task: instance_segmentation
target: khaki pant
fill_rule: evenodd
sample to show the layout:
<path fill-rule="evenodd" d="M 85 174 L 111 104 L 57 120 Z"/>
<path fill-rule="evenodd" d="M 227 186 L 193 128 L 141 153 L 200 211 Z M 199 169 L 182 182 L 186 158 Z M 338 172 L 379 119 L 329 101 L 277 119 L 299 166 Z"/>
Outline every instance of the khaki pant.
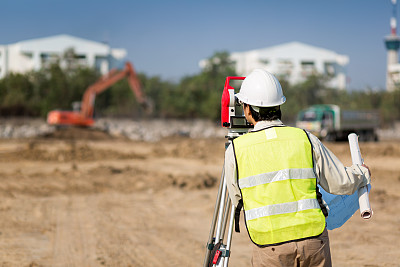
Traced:
<path fill-rule="evenodd" d="M 312 267 L 332 267 L 331 260 L 328 231 L 325 229 L 321 235 L 317 237 L 304 240 L 287 243 L 279 245 L 260 248 L 259 246 L 254 246 L 252 258 L 252 267 L 303 267 L 309 266 Z"/>

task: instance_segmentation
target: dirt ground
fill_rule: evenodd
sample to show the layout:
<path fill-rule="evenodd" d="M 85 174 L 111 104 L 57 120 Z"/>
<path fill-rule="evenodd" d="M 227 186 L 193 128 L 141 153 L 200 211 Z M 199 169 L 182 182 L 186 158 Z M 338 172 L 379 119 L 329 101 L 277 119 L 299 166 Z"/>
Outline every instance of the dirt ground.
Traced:
<path fill-rule="evenodd" d="M 0 266 L 202 266 L 223 163 L 225 139 L 221 138 L 196 140 L 185 137 L 172 137 L 153 143 L 140 142 L 111 137 L 104 133 L 80 129 L 60 131 L 47 137 L 18 140 L 0 140 Z M 367 221 L 361 219 L 358 212 L 341 228 L 329 232 L 334 266 L 400 266 L 400 186 L 400 142 L 383 141 L 376 143 L 360 143 L 365 162 L 371 167 L 373 181 L 370 199 L 374 214 L 372 219 Z M 251 243 L 242 224 L 242 233 L 233 235 L 232 251 L 229 267 L 250 266 Z M 325 143 L 348 166 L 351 161 L 347 143 Z"/>

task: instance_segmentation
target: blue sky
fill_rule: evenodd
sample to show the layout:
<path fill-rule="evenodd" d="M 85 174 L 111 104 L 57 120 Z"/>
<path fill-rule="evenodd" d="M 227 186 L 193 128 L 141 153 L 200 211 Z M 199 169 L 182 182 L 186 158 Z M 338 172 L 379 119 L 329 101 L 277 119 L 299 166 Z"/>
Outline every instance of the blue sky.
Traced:
<path fill-rule="evenodd" d="M 143 72 L 149 75 L 158 75 L 167 80 L 176 80 L 186 75 L 196 74 L 200 71 L 198 64 L 199 60 L 210 57 L 217 51 L 239 52 L 271 46 L 293 41 L 297 41 L 327 49 L 349 56 L 348 72 L 350 89 L 385 88 L 386 54 L 383 38 L 390 33 L 390 17 L 392 13 L 392 5 L 390 0 L 337 0 L 333 1 L 313 0 L 294 1 L 284 0 L 202 0 L 196 1 L 184 0 L 144 0 L 140 1 L 116 0 L 3 0 L 0 9 L 0 44 L 8 44 L 24 40 L 60 34 L 68 34 L 96 41 L 106 41 L 114 48 L 125 48 L 128 53 L 127 57 L 135 66 L 138 72 Z"/>

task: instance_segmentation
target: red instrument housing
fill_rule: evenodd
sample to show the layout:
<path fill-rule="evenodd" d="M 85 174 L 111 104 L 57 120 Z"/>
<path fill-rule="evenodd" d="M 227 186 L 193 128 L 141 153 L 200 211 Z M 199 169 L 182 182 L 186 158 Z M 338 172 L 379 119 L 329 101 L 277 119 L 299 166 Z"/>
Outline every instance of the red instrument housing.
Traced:
<path fill-rule="evenodd" d="M 230 127 L 231 125 L 230 117 L 233 112 L 234 115 L 235 104 L 234 87 L 231 86 L 230 83 L 231 80 L 243 80 L 246 78 L 244 77 L 228 76 L 226 79 L 224 89 L 222 94 L 221 103 L 221 126 L 224 127 Z"/>

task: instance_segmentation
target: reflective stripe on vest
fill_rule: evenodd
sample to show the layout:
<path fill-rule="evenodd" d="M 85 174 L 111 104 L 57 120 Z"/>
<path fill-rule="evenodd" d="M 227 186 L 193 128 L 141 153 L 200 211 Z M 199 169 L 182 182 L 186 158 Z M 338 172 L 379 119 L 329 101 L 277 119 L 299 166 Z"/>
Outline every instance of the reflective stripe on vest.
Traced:
<path fill-rule="evenodd" d="M 258 208 L 253 209 L 245 211 L 246 219 L 251 220 L 267 216 L 276 215 L 295 212 L 302 211 L 310 209 L 319 209 L 320 207 L 317 199 L 304 199 L 296 202 L 284 203 L 277 204 L 265 206 Z"/>
<path fill-rule="evenodd" d="M 239 188 L 245 188 L 272 182 L 281 181 L 288 179 L 303 179 L 316 178 L 313 169 L 307 168 L 309 169 L 286 169 L 268 173 L 264 173 L 257 175 L 246 177 L 239 180 Z"/>
<path fill-rule="evenodd" d="M 313 169 L 312 149 L 306 133 L 301 129 L 289 127 L 273 127 L 265 130 L 249 133 L 237 138 L 233 141 L 238 173 L 238 183 L 242 194 L 247 230 L 252 241 L 259 246 L 275 244 L 316 236 L 322 233 L 325 227 L 325 218 L 320 208 L 316 195 L 316 178 Z"/>

